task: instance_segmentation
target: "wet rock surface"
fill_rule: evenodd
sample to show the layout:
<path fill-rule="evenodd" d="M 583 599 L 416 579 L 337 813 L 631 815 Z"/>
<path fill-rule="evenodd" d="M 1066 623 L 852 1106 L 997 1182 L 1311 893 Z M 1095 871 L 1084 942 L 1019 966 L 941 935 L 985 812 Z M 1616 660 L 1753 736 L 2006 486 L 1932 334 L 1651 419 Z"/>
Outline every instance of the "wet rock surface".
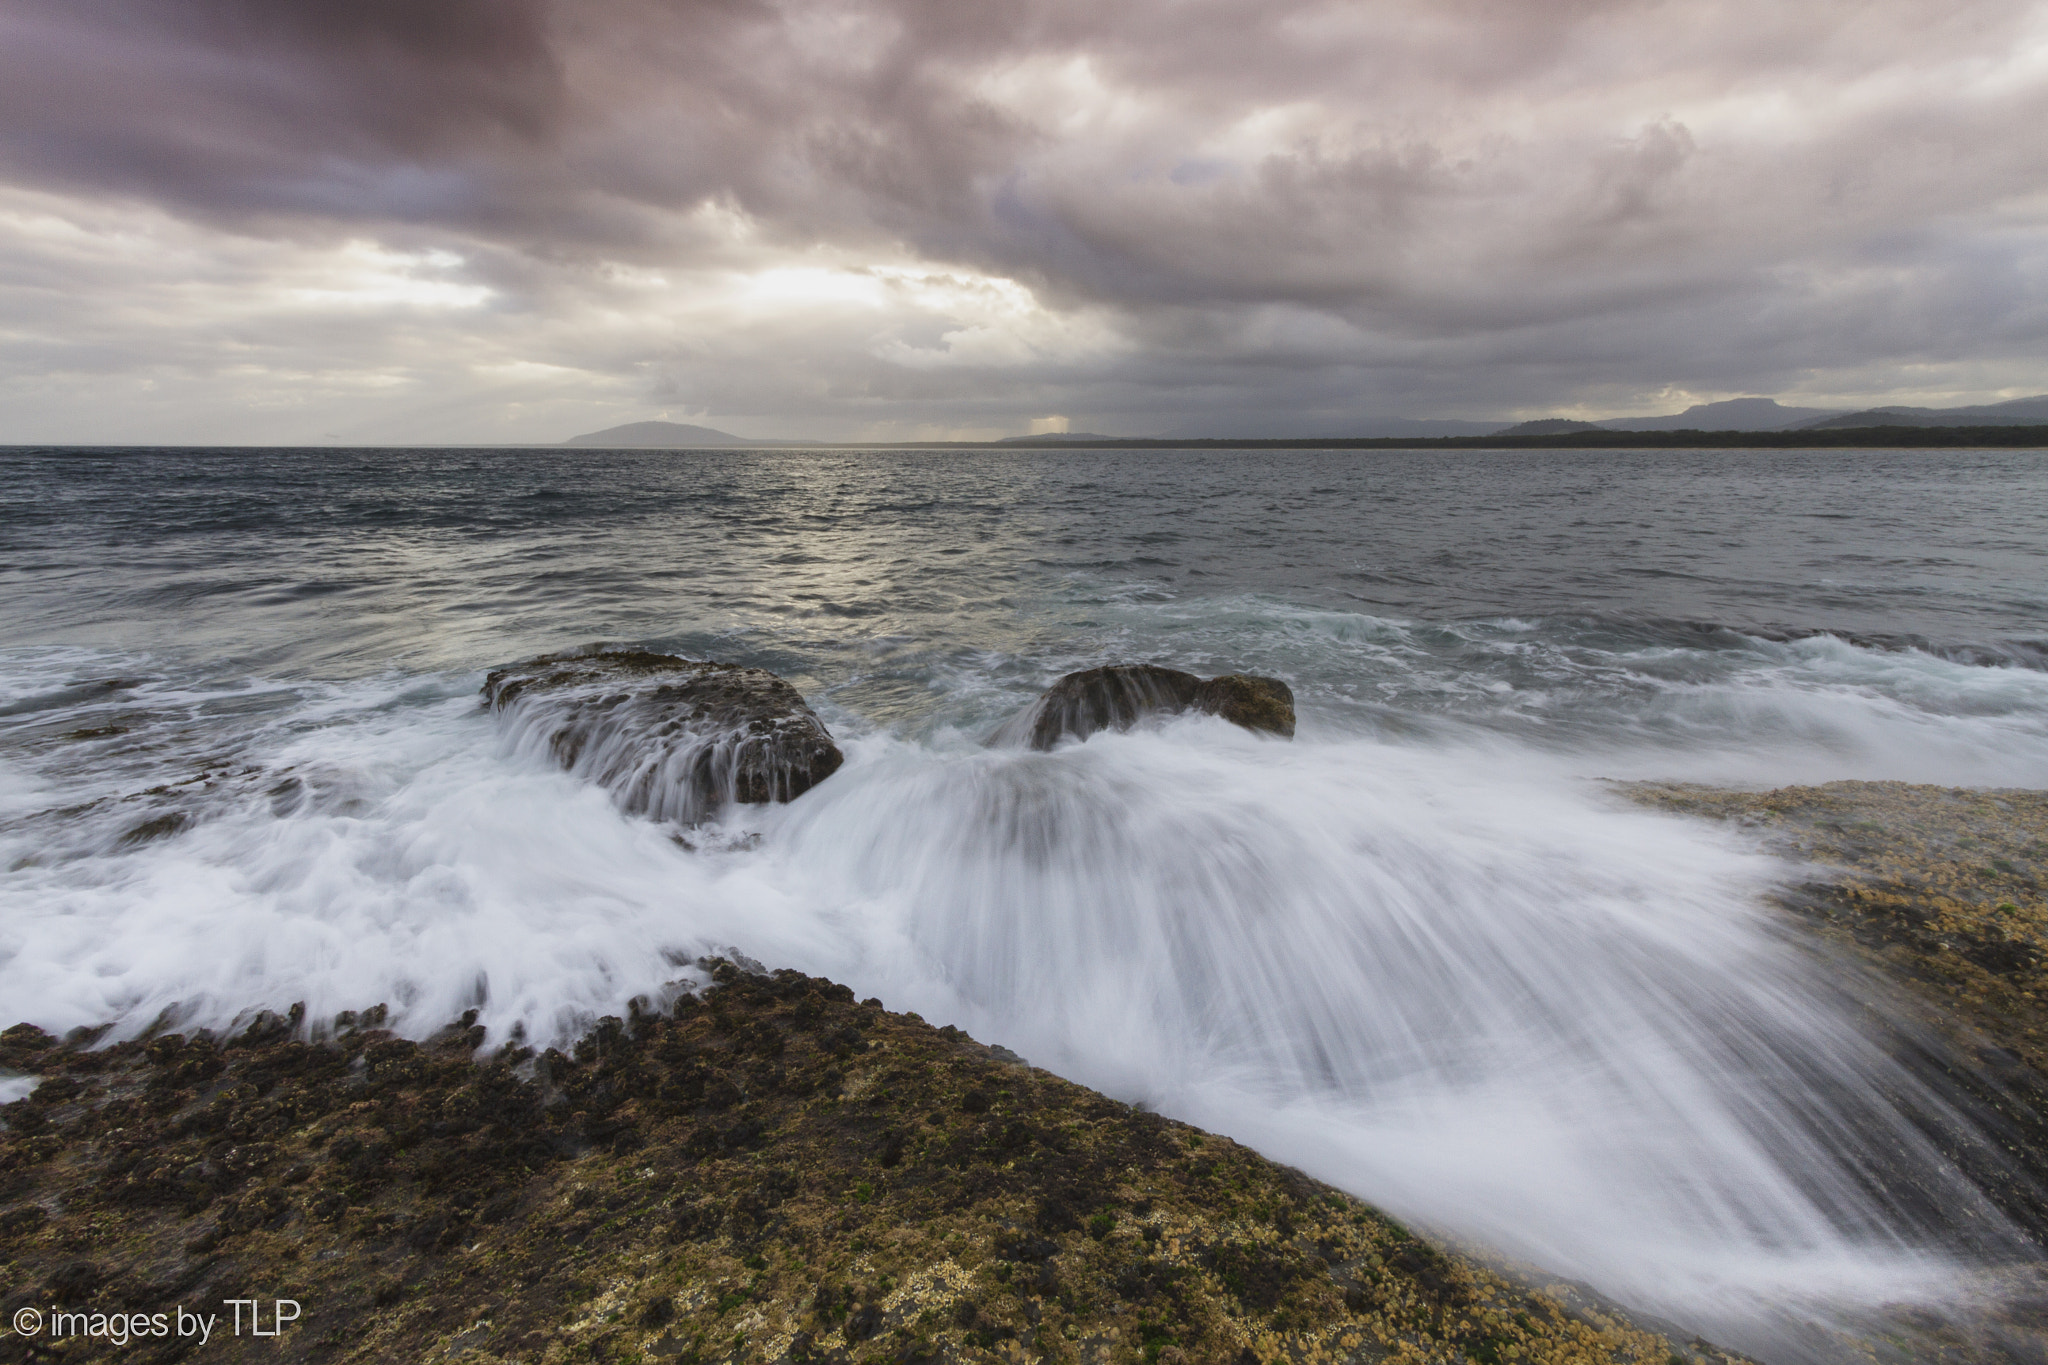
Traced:
<path fill-rule="evenodd" d="M 1784 897 L 1784 903 L 1841 943 L 1853 944 L 1917 994 L 1991 1034 L 2032 1072 L 2048 1076 L 2048 791 L 1955 789 L 1893 782 L 1838 782 L 1764 792 L 1737 792 L 1687 784 L 1628 783 L 1622 790 L 1638 802 L 1677 812 L 1730 821 L 1754 833 L 1762 847 L 1809 865 L 1813 876 Z"/>
<path fill-rule="evenodd" d="M 760 977 L 717 962 L 711 989 L 663 1013 L 604 1020 L 568 1053 L 488 1045 L 465 1021 L 418 1045 L 385 1031 L 381 1009 L 342 1017 L 314 1043 L 297 1017 L 264 1016 L 234 1038 L 167 1035 L 95 1050 L 20 1026 L 0 1035 L 0 1064 L 41 1077 L 36 1093 L 0 1110 L 0 1306 L 150 1312 L 239 1298 L 296 1299 L 304 1316 L 278 1336 L 65 1341 L 61 1359 L 143 1361 L 1022 1361 L 1190 1362 L 1349 1361 L 1724 1362 L 1733 1356 L 1649 1330 L 1576 1286 L 1482 1264 L 1416 1236 L 1381 1213 L 1231 1142 L 1096 1095 L 965 1037 L 792 972 Z M 50 1359 L 50 1341 L 0 1335 L 0 1360 Z"/>
<path fill-rule="evenodd" d="M 1728 821 L 1752 833 L 1761 847 L 1805 865 L 1807 877 L 1783 888 L 1776 900 L 1838 955 L 1867 973 L 1857 1001 L 1866 1025 L 1923 1084 L 1993 1132 L 2003 1157 L 1992 1166 L 1931 1131 L 2011 1219 L 2048 1248 L 2048 791 L 1953 789 L 1893 782 L 1842 782 L 1761 792 L 1730 791 L 1688 784 L 1634 783 L 1620 787 L 1633 801 L 1678 813 Z M 2032 1346 L 2014 1359 L 2048 1359 L 2048 1285 L 2027 1289 Z"/>
<path fill-rule="evenodd" d="M 1215 715 L 1247 729 L 1292 738 L 1295 727 L 1294 696 L 1286 683 L 1276 679 L 1233 673 L 1206 680 L 1189 673 L 1154 665 L 1111 665 L 1065 675 L 1044 692 L 1036 703 L 997 732 L 997 743 L 1022 743 L 1044 752 L 1068 736 L 1083 738 L 1100 730 L 1128 730 L 1148 717 L 1177 715 L 1190 711 Z"/>
<path fill-rule="evenodd" d="M 766 670 L 640 651 L 605 651 L 547 656 L 488 674 L 483 691 L 487 703 L 505 716 L 518 743 L 542 746 L 564 767 L 608 789 L 627 812 L 689 824 L 712 818 L 729 805 L 790 801 L 840 768 L 844 758 L 828 731 L 792 685 Z"/>

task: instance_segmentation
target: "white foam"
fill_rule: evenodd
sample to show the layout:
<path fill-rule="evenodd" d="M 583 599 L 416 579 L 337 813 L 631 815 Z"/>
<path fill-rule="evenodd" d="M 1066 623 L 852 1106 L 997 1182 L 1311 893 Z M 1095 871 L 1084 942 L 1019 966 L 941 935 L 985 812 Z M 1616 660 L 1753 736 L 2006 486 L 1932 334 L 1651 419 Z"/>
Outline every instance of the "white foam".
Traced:
<path fill-rule="evenodd" d="M 90 856 L 17 859 L 1 877 L 0 994 L 8 1013 L 56 1030 L 113 1019 L 132 1032 L 167 1010 L 195 1025 L 304 1000 L 313 1019 L 382 1001 L 416 1034 L 475 1006 L 494 1036 L 560 1037 L 687 972 L 691 958 L 732 945 L 765 962 L 825 974 L 1114 1093 L 1229 1133 L 1406 1215 L 1483 1238 L 1635 1302 L 1700 1316 L 1816 1294 L 1851 1303 L 1942 1292 L 1952 1268 L 1905 1211 L 1868 1193 L 1855 1168 L 1887 1152 L 1980 1228 L 1999 1222 L 1880 1097 L 1914 1087 L 1831 1009 L 1811 964 L 1773 932 L 1758 897 L 1784 870 L 1718 830 L 1621 807 L 1589 775 L 1718 765 L 1766 782 L 1863 746 L 1875 777 L 1994 768 L 2040 724 L 2024 705 L 1916 707 L 1868 671 L 1960 666 L 1846 658 L 1846 692 L 1822 677 L 1833 646 L 1800 645 L 1783 665 L 1807 676 L 1667 686 L 1694 742 L 1618 721 L 1597 745 L 1542 746 L 1496 728 L 1458 725 L 1397 743 L 1312 710 L 1295 744 L 1265 740 L 1204 717 L 1043 753 L 986 750 L 950 732 L 920 744 L 875 735 L 853 741 L 842 772 L 788 808 L 746 810 L 696 852 L 504 737 L 461 681 L 440 698 L 392 682 L 307 690 L 303 705 L 247 738 L 236 759 L 256 776 L 211 794 L 183 833 Z M 289 802 L 274 793 L 286 775 L 304 784 Z"/>
<path fill-rule="evenodd" d="M 882 745 L 780 820 L 770 857 L 858 905 L 869 936 L 855 960 L 798 951 L 810 969 L 880 981 L 882 994 L 1105 1089 L 1232 1133 L 1406 1213 L 1463 1230 L 1656 1303 L 1722 1290 L 1899 1294 L 1938 1271 L 1900 1219 L 1857 1189 L 1850 1166 L 1890 1145 L 1915 1150 L 1918 1138 L 1877 1107 L 1816 1116 L 1808 1107 L 1816 1073 L 1861 1096 L 1909 1083 L 1812 994 L 1807 965 L 1767 930 L 1757 896 L 1780 869 L 1707 830 L 1613 806 L 1539 766 L 1520 773 L 1494 759 L 1363 743 L 1274 745 L 1212 721 L 1187 721 L 1158 734 L 1104 736 L 1050 755 L 951 754 Z M 1835 1145 L 1860 1125 L 1867 1149 Z"/>

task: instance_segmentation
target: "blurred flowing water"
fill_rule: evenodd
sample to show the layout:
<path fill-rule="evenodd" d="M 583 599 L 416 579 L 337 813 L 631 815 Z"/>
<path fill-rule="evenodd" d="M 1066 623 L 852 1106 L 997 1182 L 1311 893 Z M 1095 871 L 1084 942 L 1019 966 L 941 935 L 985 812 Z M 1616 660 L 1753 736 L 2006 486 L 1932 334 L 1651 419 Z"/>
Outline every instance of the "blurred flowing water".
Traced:
<path fill-rule="evenodd" d="M 1599 779 L 1657 777 L 1757 786 L 1856 777 L 1992 786 L 2048 786 L 2048 458 L 2038 451 L 1362 451 L 702 452 L 12 449 L 0 468 L 0 1014 L 58 1028 L 113 1019 L 132 1032 L 169 1010 L 197 1025 L 303 999 L 314 1017 L 383 1000 L 416 1032 L 473 1005 L 494 1033 L 560 1034 L 686 973 L 697 954 L 727 948 L 835 978 L 1111 1092 L 1231 1134 L 1405 1215 L 1480 1238 L 1737 1340 L 1782 1345 L 1765 1321 L 1966 1294 L 1973 1268 L 2037 1255 L 1923 1136 L 1930 1113 L 1964 1124 L 1849 1022 L 1852 985 L 1777 925 L 1761 897 L 1790 873 L 1728 833 L 1628 808 Z M 769 667 L 802 689 L 848 750 L 841 772 L 788 807 L 746 809 L 683 843 L 510 737 L 476 697 L 488 667 L 600 641 Z M 1119 660 L 1282 676 L 1300 701 L 1299 738 L 1279 743 L 1200 716 L 1042 753 L 988 748 L 983 739 L 1063 671 Z"/>

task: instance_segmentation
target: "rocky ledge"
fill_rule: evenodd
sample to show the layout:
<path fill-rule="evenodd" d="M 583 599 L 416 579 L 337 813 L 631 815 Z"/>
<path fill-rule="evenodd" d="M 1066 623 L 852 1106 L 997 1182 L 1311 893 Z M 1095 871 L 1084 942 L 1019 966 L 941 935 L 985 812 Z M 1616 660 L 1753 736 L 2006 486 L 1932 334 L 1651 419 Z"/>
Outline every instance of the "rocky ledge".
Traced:
<path fill-rule="evenodd" d="M 1953 1151 L 1982 1189 L 2041 1245 L 2048 1246 L 2048 926 L 2048 791 L 1954 789 L 1894 782 L 1847 781 L 1763 792 L 1732 791 L 1685 784 L 1625 783 L 1620 790 L 1639 803 L 1691 816 L 1729 821 L 1750 832 L 1762 848 L 1797 862 L 1805 871 L 1775 897 L 1805 939 L 1811 934 L 1831 957 L 1863 970 L 1850 981 L 1866 1027 L 1918 1078 L 1990 1131 L 2002 1153 L 1995 1168 Z M 2021 1308 L 2034 1358 L 2048 1359 L 2048 1278 L 2028 1289 Z"/>
<path fill-rule="evenodd" d="M 1907 987 L 1930 1015 L 1991 1039 L 1989 1060 L 2019 1079 L 2048 1077 L 2048 830 L 2048 791 L 1955 789 L 1895 782 L 1844 782 L 1763 792 L 1731 791 L 1684 784 L 1630 783 L 1622 789 L 1640 803 L 1690 815 L 1731 821 L 1754 833 L 1762 847 L 1805 864 L 1810 876 L 1779 899 L 1831 942 Z"/>
<path fill-rule="evenodd" d="M 792 972 L 763 976 L 712 963 L 713 988 L 664 1012 L 603 1021 L 569 1053 L 483 1044 L 466 1020 L 419 1045 L 386 1032 L 380 1011 L 343 1016 L 309 1043 L 302 1018 L 265 1016 L 234 1037 L 166 1035 L 99 1048 L 18 1026 L 0 1036 L 0 1064 L 42 1078 L 32 1096 L 0 1110 L 0 1274 L 8 1319 L 21 1309 L 153 1313 L 247 1299 L 295 1301 L 301 1315 L 277 1336 L 135 1337 L 0 1337 L 0 1359 L 558 1362 L 1095 1361 L 1153 1365 L 1311 1361 L 1723 1362 L 1733 1357 L 1653 1332 L 1575 1286 L 1485 1266 L 1419 1238 L 1382 1213 L 1231 1142 L 1102 1097 L 965 1037 Z"/>

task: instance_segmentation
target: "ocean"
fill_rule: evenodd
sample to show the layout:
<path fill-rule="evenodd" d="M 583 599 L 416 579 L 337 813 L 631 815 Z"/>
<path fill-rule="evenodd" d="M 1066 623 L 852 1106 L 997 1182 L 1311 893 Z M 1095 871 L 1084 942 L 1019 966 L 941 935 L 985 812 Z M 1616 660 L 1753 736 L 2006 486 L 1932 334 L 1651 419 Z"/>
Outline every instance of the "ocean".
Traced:
<path fill-rule="evenodd" d="M 1857 777 L 1980 786 L 2048 786 L 2048 457 L 2036 450 L 1394 451 L 721 451 L 9 449 L 0 468 L 0 1023 L 206 1027 L 303 1001 L 313 1021 L 382 1001 L 416 1035 L 474 1007 L 494 1038 L 558 1039 L 692 978 L 716 952 L 825 975 L 1107 1092 L 1228 1134 L 1429 1227 L 1473 1238 L 1739 1341 L 1772 1313 L 1816 1320 L 1877 1302 L 1967 1298 L 1981 1269 L 2032 1253 L 1914 1127 L 1915 1084 L 1855 1021 L 1853 982 L 1785 925 L 1764 897 L 1798 875 L 1745 834 L 1635 808 L 1612 783 L 1663 778 L 1756 788 Z M 847 751 L 843 770 L 789 806 L 740 808 L 717 827 L 680 830 L 635 817 L 511 737 L 477 695 L 488 668 L 600 642 L 768 667 L 801 690 Z M 1038 754 L 985 741 L 1059 674 L 1111 661 L 1282 677 L 1300 706 L 1292 743 L 1196 716 Z"/>

